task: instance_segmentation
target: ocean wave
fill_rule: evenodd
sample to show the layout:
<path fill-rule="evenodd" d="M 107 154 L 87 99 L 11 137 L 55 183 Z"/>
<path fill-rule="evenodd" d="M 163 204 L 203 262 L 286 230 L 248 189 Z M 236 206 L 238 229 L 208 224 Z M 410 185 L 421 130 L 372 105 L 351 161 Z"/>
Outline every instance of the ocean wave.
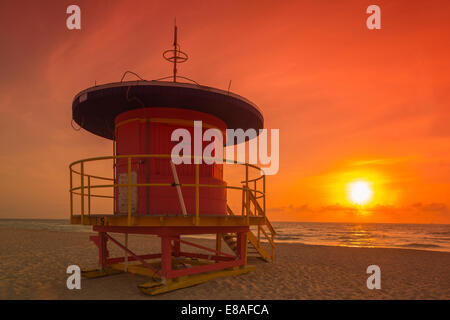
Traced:
<path fill-rule="evenodd" d="M 450 235 L 450 231 L 445 231 L 441 232 L 431 232 L 428 234 L 437 235 Z"/>
<path fill-rule="evenodd" d="M 280 240 L 298 240 L 302 238 L 300 237 L 284 236 L 282 237 L 278 237 L 275 239 Z M 263 239 L 265 239 L 265 237 L 260 237 Z"/>

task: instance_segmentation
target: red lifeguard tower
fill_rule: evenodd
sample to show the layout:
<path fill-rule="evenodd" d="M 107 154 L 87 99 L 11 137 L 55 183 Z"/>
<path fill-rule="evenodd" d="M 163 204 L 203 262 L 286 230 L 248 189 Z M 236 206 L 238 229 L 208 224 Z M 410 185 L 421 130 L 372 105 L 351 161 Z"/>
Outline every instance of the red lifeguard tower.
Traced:
<path fill-rule="evenodd" d="M 194 121 L 202 121 L 203 129 L 215 128 L 223 132 L 228 128 L 255 129 L 257 133 L 263 126 L 263 117 L 259 109 L 248 100 L 231 92 L 194 84 L 177 82 L 177 78 L 188 79 L 177 75 L 177 64 L 187 60 L 187 55 L 181 51 L 177 42 L 177 29 L 175 25 L 174 49 L 165 51 L 163 56 L 173 64 L 172 81 L 152 80 L 125 81 L 92 87 L 82 91 L 75 96 L 72 107 L 74 121 L 87 131 L 113 141 L 113 155 L 76 161 L 70 164 L 70 219 L 72 224 L 92 225 L 98 235 L 90 238 L 99 248 L 99 269 L 82 271 L 84 276 L 92 278 L 123 272 L 128 272 L 149 276 L 150 281 L 139 286 L 142 292 L 153 295 L 197 284 L 219 276 L 235 275 L 252 271 L 255 267 L 247 265 L 247 248 L 249 243 L 254 247 L 255 253 L 268 262 L 274 259 L 274 230 L 266 216 L 266 179 L 259 168 L 251 164 L 234 162 L 235 166 L 242 166 L 246 172 L 238 186 L 228 185 L 223 178 L 223 164 L 184 164 L 174 165 L 171 159 L 171 151 L 176 142 L 171 141 L 171 134 L 176 129 L 183 128 L 194 134 Z M 145 234 L 158 236 L 161 240 L 161 251 L 137 255 L 128 245 L 128 234 Z M 181 238 L 182 235 L 216 234 L 216 248 L 209 248 Z M 241 212 L 233 212 L 227 202 L 227 193 L 230 189 L 242 193 Z M 93 201 L 100 198 L 112 201 L 109 215 L 91 211 Z M 92 167 L 99 168 L 98 162 L 111 163 L 113 168 L 111 176 L 95 172 Z M 123 256 L 109 257 L 108 243 L 116 244 L 124 252 Z M 109 233 L 124 233 L 123 244 Z M 230 247 L 232 254 L 222 251 L 222 239 Z M 259 175 L 250 180 L 251 170 Z M 190 252 L 185 247 L 195 247 L 198 251 Z M 231 146 L 236 142 L 228 141 Z M 254 226 L 254 233 L 249 229 Z"/>

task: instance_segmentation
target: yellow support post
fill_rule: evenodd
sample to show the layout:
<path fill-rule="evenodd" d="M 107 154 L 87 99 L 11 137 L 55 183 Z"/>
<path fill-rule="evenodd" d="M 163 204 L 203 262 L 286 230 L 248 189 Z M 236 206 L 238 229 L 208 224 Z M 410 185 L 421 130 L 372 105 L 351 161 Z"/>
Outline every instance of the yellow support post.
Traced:
<path fill-rule="evenodd" d="M 113 178 L 113 193 L 112 210 L 113 214 L 115 213 L 115 209 L 116 209 L 115 205 L 116 189 L 115 185 L 116 183 L 116 172 L 115 168 L 116 164 L 115 165 L 116 157 L 116 153 L 115 142 L 115 138 L 113 141 L 113 154 L 112 158 Z"/>
<path fill-rule="evenodd" d="M 256 179 L 252 182 L 254 182 L 254 189 L 253 193 L 255 201 L 254 202 L 254 214 L 257 215 L 257 194 L 256 190 L 257 186 L 256 183 Z"/>
<path fill-rule="evenodd" d="M 266 215 L 266 177 L 264 173 L 263 178 L 263 213 L 265 217 Z"/>
<path fill-rule="evenodd" d="M 242 208 L 241 215 L 244 216 L 245 212 L 245 191 L 243 187 L 242 190 Z"/>
<path fill-rule="evenodd" d="M 81 186 L 81 207 L 81 224 L 83 224 L 84 218 L 84 162 L 81 162 L 80 165 Z"/>
<path fill-rule="evenodd" d="M 131 202 L 131 164 L 131 157 L 128 157 L 128 226 L 131 226 L 131 213 L 132 209 Z"/>
<path fill-rule="evenodd" d="M 249 174 L 248 165 L 247 163 L 245 164 L 246 170 L 246 206 L 246 215 L 247 223 L 249 222 L 250 206 L 250 202 L 249 185 L 248 186 Z"/>
<path fill-rule="evenodd" d="M 72 192 L 73 184 L 73 172 L 71 168 L 70 169 L 70 217 L 72 222 L 73 212 L 73 190 Z"/>
<path fill-rule="evenodd" d="M 91 213 L 91 188 L 90 177 L 88 174 L 88 213 L 89 217 Z"/>
<path fill-rule="evenodd" d="M 199 165 L 197 164 L 195 164 L 195 225 L 198 225 L 199 221 Z"/>
<path fill-rule="evenodd" d="M 258 230 L 258 234 L 257 241 L 258 247 L 260 245 L 260 241 L 261 227 L 260 225 L 257 226 Z"/>

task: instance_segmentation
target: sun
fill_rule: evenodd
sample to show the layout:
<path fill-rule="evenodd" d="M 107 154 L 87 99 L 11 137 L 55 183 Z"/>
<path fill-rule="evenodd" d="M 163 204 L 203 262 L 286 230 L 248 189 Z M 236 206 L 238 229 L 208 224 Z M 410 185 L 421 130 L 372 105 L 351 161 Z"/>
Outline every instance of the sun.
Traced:
<path fill-rule="evenodd" d="M 371 185 L 372 184 L 366 181 L 354 181 L 356 182 L 352 182 L 347 185 L 347 191 L 349 200 L 353 203 L 360 205 L 364 205 L 368 203 L 372 198 L 373 194 L 373 190 Z"/>

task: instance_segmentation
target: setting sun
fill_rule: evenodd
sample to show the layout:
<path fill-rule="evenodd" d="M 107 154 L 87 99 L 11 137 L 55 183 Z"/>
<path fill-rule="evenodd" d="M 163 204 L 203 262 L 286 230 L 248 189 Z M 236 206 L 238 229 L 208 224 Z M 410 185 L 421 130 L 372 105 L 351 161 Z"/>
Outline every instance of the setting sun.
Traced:
<path fill-rule="evenodd" d="M 350 201 L 356 204 L 363 205 L 367 203 L 372 199 L 373 191 L 370 183 L 363 181 L 357 181 L 348 184 L 348 197 Z"/>

